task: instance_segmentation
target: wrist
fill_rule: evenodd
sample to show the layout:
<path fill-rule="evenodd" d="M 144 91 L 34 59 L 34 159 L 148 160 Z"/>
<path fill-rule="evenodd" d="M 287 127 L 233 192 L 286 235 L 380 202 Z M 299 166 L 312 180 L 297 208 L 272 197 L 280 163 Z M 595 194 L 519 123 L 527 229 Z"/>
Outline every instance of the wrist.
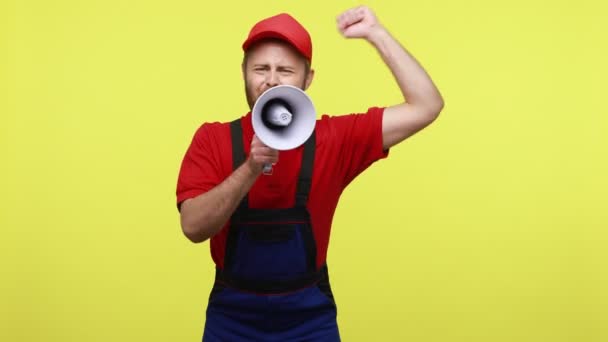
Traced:
<path fill-rule="evenodd" d="M 378 24 L 370 28 L 369 32 L 366 38 L 367 41 L 376 47 L 380 45 L 380 42 L 386 39 L 389 35 L 388 31 L 382 26 L 382 25 Z"/>
<path fill-rule="evenodd" d="M 245 175 L 245 177 L 250 178 L 256 178 L 262 173 L 263 167 L 259 165 L 252 161 L 252 160 L 248 159 L 244 164 L 243 166 Z"/>

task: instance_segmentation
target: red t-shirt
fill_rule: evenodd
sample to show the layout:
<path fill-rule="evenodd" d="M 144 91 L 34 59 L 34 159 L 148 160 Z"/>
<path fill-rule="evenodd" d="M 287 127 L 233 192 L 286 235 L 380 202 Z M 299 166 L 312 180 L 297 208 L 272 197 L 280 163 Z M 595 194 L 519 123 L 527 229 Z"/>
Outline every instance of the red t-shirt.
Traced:
<path fill-rule="evenodd" d="M 325 263 L 333 216 L 340 196 L 345 187 L 359 174 L 374 162 L 387 156 L 389 150 L 383 150 L 382 141 L 382 117 L 384 108 L 372 107 L 365 113 L 336 116 L 323 115 L 315 124 L 316 144 L 312 181 L 307 207 L 310 213 L 317 250 L 317 268 Z M 204 193 L 219 184 L 232 173 L 232 148 L 230 123 L 204 123 L 197 131 L 183 159 L 177 185 L 177 203 Z M 297 180 L 301 164 L 303 145 L 293 150 L 279 152 L 279 161 L 273 168 L 273 175 L 260 175 L 250 190 L 248 196 L 250 208 L 288 208 L 294 206 Z M 225 247 L 228 229 L 228 223 L 220 232 L 211 238 L 210 247 L 213 260 L 219 267 L 223 268 Z M 253 133 L 250 113 L 241 118 L 246 157 L 248 156 Z"/>

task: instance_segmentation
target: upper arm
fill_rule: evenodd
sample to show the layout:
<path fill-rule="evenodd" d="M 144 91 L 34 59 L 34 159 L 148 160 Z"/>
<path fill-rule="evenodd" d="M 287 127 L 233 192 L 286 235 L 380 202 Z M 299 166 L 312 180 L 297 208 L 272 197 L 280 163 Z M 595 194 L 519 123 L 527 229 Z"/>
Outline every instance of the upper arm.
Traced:
<path fill-rule="evenodd" d="M 427 126 L 436 119 L 443 106 L 436 108 L 428 107 L 406 103 L 401 104 L 385 108 L 382 123 L 382 129 L 383 145 L 384 149 L 388 149 L 413 135 Z"/>
<path fill-rule="evenodd" d="M 218 143 L 211 133 L 210 128 L 203 125 L 195 134 L 190 145 L 183 158 L 180 169 L 176 190 L 178 209 L 183 209 L 184 204 L 188 199 L 193 198 L 209 190 L 221 182 L 221 161 L 216 150 Z"/>

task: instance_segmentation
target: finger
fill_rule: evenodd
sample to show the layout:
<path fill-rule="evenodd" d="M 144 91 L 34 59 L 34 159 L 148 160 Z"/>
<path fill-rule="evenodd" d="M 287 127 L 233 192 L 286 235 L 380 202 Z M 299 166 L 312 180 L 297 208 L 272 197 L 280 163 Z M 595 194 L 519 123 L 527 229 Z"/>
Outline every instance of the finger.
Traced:
<path fill-rule="evenodd" d="M 341 13 L 336 19 L 337 25 L 339 30 L 343 30 L 345 26 L 344 13 Z"/>
<path fill-rule="evenodd" d="M 278 151 L 265 146 L 259 146 L 257 147 L 253 147 L 251 150 L 251 155 L 258 156 L 268 156 L 272 157 L 274 156 L 278 156 Z"/>
<path fill-rule="evenodd" d="M 253 142 L 252 142 L 251 146 L 251 150 L 253 150 L 255 148 L 263 148 L 268 147 L 261 142 L 259 141 L 255 141 Z"/>
<path fill-rule="evenodd" d="M 365 12 L 362 10 L 358 8 L 357 9 L 353 9 L 350 14 L 350 20 L 351 24 L 358 22 L 364 19 L 365 15 Z"/>
<path fill-rule="evenodd" d="M 261 140 L 254 135 L 252 139 L 251 145 L 251 149 L 253 149 L 255 147 L 267 147 Z"/>
<path fill-rule="evenodd" d="M 258 137 L 254 134 L 252 138 L 251 142 L 252 146 L 254 144 L 259 144 L 261 142 Z"/>
<path fill-rule="evenodd" d="M 279 159 L 278 156 L 270 157 L 272 156 L 255 156 L 254 155 L 253 160 L 256 164 L 275 164 L 277 163 Z"/>
<path fill-rule="evenodd" d="M 345 11 L 338 16 L 337 19 L 338 26 L 341 28 L 344 28 L 350 24 L 350 19 L 351 13 L 353 10 L 354 9 L 350 9 L 346 11 Z"/>
<path fill-rule="evenodd" d="M 339 22 L 339 26 L 341 30 L 343 30 L 350 26 L 359 22 L 363 20 L 364 16 L 364 13 L 361 13 L 356 10 L 349 10 L 342 15 Z"/>

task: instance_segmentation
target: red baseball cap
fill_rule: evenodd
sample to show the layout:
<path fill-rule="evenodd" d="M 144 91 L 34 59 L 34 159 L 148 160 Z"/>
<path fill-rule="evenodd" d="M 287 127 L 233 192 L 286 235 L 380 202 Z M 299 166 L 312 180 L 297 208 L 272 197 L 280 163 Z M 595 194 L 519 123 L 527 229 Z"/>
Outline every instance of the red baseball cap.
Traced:
<path fill-rule="evenodd" d="M 300 23 L 287 13 L 283 13 L 261 20 L 254 25 L 249 33 L 248 37 L 242 45 L 243 51 L 247 51 L 251 45 L 260 40 L 268 38 L 276 38 L 287 42 L 295 48 L 311 63 L 312 57 L 312 44 L 310 36 L 306 29 Z"/>

